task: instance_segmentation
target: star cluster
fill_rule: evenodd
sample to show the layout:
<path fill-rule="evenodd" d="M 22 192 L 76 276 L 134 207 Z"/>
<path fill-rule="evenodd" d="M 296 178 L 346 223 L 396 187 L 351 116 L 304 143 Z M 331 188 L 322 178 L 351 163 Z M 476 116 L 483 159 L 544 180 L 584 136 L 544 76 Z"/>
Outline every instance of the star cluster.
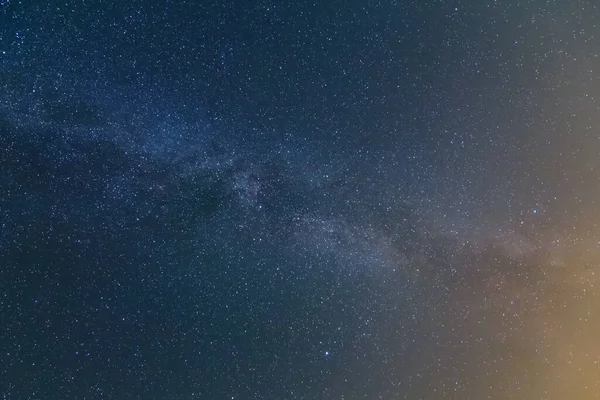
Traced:
<path fill-rule="evenodd" d="M 212 2 L 134 0 L 123 3 L 97 0 L 50 2 L 0 0 L 0 394 L 6 399 L 100 398 L 193 399 L 591 399 L 600 397 L 600 297 L 595 288 L 600 272 L 600 105 L 595 97 L 600 90 L 600 10 L 593 2 L 505 1 L 442 1 Z"/>

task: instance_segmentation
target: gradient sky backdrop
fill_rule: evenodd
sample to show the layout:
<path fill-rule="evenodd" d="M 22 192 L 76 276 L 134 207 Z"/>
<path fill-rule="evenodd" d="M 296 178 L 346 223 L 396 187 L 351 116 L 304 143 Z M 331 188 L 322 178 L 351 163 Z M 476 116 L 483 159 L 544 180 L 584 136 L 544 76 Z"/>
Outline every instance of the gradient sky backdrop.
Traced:
<path fill-rule="evenodd" d="M 270 1 L 0 1 L 0 394 L 6 399 L 582 399 L 600 399 L 600 295 L 596 290 L 600 268 L 600 10 L 594 1 L 507 0 L 274 2 Z"/>

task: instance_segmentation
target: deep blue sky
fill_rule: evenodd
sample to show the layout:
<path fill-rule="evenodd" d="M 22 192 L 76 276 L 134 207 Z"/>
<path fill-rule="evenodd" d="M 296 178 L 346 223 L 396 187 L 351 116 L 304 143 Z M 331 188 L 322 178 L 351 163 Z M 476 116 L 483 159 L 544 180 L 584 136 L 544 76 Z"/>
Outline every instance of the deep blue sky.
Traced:
<path fill-rule="evenodd" d="M 593 399 L 600 393 L 599 298 L 596 288 L 600 258 L 600 136 L 599 125 L 600 11 L 592 1 L 350 1 L 308 2 L 74 1 L 52 2 L 0 0 L 0 393 L 7 399 L 576 399 Z"/>

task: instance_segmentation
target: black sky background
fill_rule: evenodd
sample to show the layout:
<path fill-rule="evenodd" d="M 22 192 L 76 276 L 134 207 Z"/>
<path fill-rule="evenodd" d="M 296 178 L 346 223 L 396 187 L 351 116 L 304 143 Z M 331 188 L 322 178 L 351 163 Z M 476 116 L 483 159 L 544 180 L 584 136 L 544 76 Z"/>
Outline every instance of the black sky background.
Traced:
<path fill-rule="evenodd" d="M 0 4 L 0 391 L 6 399 L 94 398 L 221 399 L 596 399 L 600 392 L 597 274 L 600 251 L 598 92 L 599 11 L 593 2 L 506 1 L 344 2 L 227 2 L 79 1 L 49 2 L 2 0 Z"/>

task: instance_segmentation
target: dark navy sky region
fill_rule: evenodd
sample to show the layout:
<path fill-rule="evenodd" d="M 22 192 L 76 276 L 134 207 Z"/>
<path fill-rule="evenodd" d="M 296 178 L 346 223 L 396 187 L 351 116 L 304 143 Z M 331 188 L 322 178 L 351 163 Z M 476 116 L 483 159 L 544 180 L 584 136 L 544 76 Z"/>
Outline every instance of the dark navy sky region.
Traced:
<path fill-rule="evenodd" d="M 596 288 L 600 270 L 600 10 L 594 1 L 507 0 L 401 1 L 84 1 L 0 0 L 0 395 L 4 399 L 286 399 L 503 399 L 586 400 L 600 397 L 600 296 Z"/>

